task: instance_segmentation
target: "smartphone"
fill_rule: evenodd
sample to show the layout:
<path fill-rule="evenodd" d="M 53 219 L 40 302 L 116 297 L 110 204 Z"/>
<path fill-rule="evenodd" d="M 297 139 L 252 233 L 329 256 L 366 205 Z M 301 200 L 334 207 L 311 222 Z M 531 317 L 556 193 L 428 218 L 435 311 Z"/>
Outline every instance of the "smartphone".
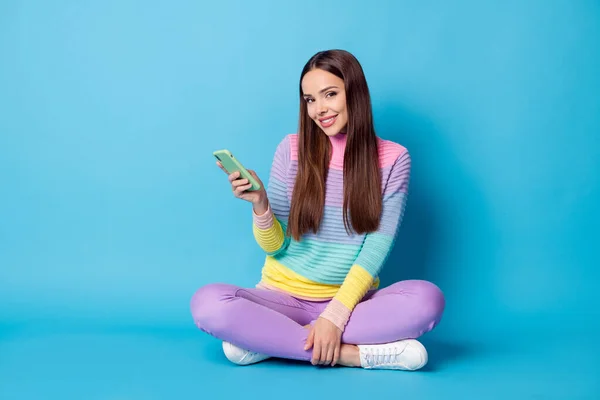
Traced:
<path fill-rule="evenodd" d="M 240 174 L 240 179 L 248 179 L 249 184 L 252 184 L 251 188 L 248 189 L 248 191 L 253 191 L 260 190 L 261 187 L 257 180 L 253 178 L 253 177 L 247 170 L 233 155 L 229 150 L 224 149 L 213 152 L 216 159 L 220 161 L 222 165 L 229 175 L 239 170 Z"/>

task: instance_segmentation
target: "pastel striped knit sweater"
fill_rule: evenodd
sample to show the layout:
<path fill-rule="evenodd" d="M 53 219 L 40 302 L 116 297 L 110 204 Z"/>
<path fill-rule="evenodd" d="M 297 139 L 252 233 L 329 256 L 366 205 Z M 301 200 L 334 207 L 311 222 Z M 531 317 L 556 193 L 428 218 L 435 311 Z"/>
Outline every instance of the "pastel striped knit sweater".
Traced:
<path fill-rule="evenodd" d="M 326 196 L 322 224 L 317 234 L 307 233 L 298 242 L 285 234 L 298 164 L 297 134 L 289 134 L 281 141 L 276 150 L 267 187 L 269 207 L 264 215 L 253 215 L 253 230 L 256 241 L 267 254 L 259 287 L 286 292 L 298 298 L 316 301 L 331 300 L 321 316 L 332 322 L 343 331 L 353 309 L 369 290 L 379 288 L 378 276 L 393 246 L 404 212 L 409 181 L 411 162 L 407 149 L 396 143 L 378 138 L 378 151 L 382 179 L 383 209 L 378 231 L 367 234 L 346 233 L 343 222 L 343 164 L 347 134 L 341 133 L 329 138 L 332 144 L 332 154 L 326 184 Z"/>

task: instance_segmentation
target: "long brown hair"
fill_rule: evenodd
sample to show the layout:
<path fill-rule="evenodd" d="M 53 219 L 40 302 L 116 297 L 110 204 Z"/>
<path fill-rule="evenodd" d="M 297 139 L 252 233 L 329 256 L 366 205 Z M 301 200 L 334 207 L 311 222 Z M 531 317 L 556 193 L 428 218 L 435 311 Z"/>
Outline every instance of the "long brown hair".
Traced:
<path fill-rule="evenodd" d="M 321 69 L 337 76 L 344 81 L 346 93 L 346 105 L 349 119 L 346 128 L 347 139 L 344 156 L 343 176 L 344 180 L 343 221 L 347 232 L 351 230 L 359 234 L 375 231 L 378 227 L 382 208 L 382 196 L 376 133 L 374 128 L 369 90 L 363 70 L 357 59 L 347 51 L 339 50 L 329 50 L 317 53 L 307 62 L 302 71 L 300 79 L 300 107 L 298 141 L 298 170 L 291 203 L 287 233 L 297 240 L 305 233 L 310 231 L 317 233 L 322 221 L 325 201 L 325 188 L 331 154 L 331 144 L 327 136 L 308 115 L 306 103 L 303 99 L 302 80 L 306 73 L 314 69 Z"/>

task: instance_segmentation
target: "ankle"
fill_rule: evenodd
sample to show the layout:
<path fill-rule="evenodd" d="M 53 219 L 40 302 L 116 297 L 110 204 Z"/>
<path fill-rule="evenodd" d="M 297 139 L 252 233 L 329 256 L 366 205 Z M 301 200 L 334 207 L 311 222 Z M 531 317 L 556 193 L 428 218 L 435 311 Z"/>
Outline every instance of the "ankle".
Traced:
<path fill-rule="evenodd" d="M 348 367 L 361 367 L 360 359 L 360 355 L 358 346 L 349 344 L 342 344 L 340 351 L 340 358 L 338 364 Z"/>

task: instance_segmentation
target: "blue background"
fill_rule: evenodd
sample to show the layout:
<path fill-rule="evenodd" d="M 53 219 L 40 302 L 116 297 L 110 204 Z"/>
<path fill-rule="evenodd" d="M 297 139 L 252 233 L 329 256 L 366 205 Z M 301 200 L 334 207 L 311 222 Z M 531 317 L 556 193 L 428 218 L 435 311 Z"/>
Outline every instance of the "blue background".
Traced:
<path fill-rule="evenodd" d="M 596 335 L 600 333 L 598 228 L 600 221 L 600 8 L 598 1 L 374 1 L 282 2 L 254 1 L 5 1 L 0 2 L 0 346 L 0 399 L 150 399 L 268 397 L 267 388 L 299 398 L 340 394 L 430 398 L 593 398 L 599 394 Z M 399 239 L 382 277 L 384 285 L 406 278 L 430 279 L 444 289 L 448 305 L 441 326 L 422 339 L 430 351 L 430 366 L 416 373 L 317 368 L 275 360 L 246 368 L 232 367 L 221 354 L 219 341 L 199 332 L 191 322 L 188 300 L 198 287 L 218 280 L 251 287 L 259 278 L 263 255 L 252 237 L 250 205 L 232 197 L 225 175 L 215 167 L 211 151 L 227 147 L 266 181 L 275 147 L 284 135 L 295 131 L 298 117 L 298 79 L 303 64 L 318 50 L 341 47 L 355 54 L 362 64 L 370 86 L 378 135 L 405 145 L 413 156 L 411 193 Z"/>

